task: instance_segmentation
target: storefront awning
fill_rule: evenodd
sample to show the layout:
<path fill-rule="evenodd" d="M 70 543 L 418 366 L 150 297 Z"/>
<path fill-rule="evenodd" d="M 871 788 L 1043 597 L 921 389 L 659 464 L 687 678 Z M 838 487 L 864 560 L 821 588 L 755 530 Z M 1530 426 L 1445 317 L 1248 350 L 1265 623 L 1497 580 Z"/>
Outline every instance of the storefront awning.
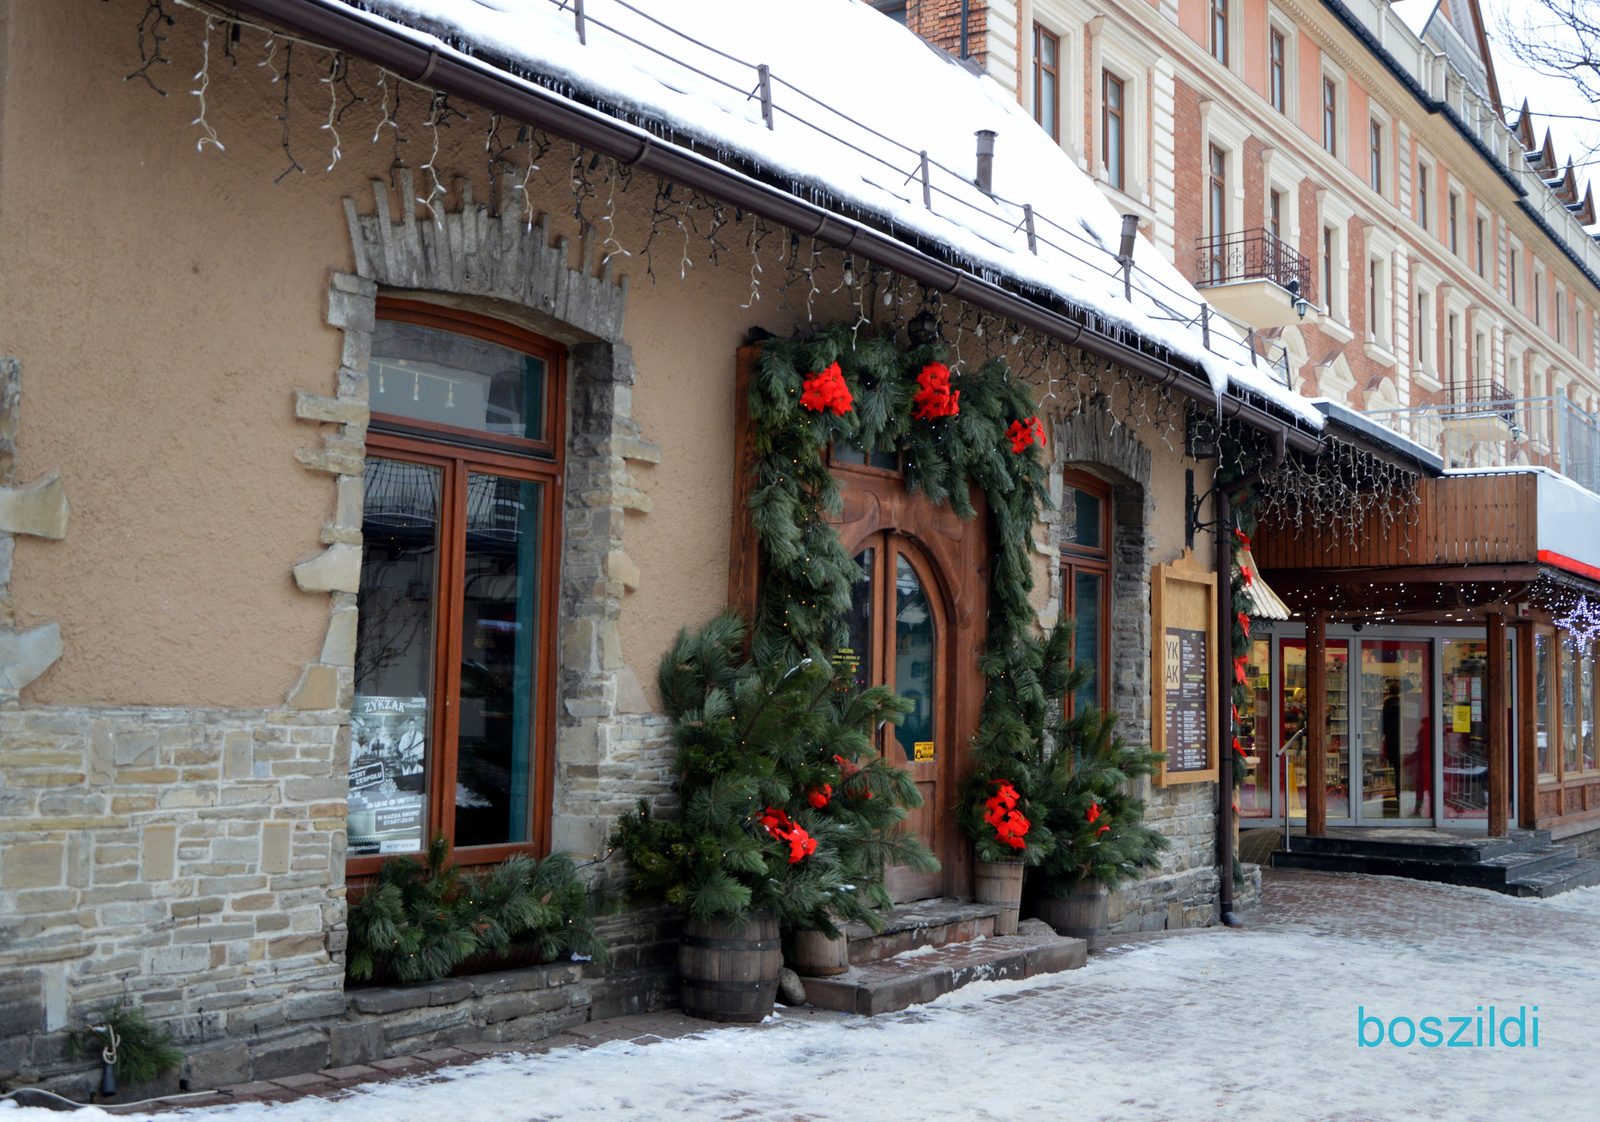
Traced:
<path fill-rule="evenodd" d="M 1240 554 L 1240 563 L 1235 570 L 1243 575 L 1244 584 L 1245 612 L 1252 617 L 1279 620 L 1289 620 L 1292 614 L 1288 606 L 1267 583 L 1262 576 L 1249 547 L 1245 547 Z"/>

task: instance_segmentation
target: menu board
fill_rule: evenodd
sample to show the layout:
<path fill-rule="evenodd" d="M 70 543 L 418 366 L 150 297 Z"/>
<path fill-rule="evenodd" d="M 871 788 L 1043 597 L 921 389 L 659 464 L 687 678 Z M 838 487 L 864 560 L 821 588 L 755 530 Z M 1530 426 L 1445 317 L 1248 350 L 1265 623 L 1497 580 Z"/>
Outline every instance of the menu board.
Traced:
<path fill-rule="evenodd" d="M 1218 777 L 1218 759 L 1232 754 L 1218 751 L 1219 716 L 1216 671 L 1220 664 L 1216 620 L 1217 576 L 1199 564 L 1189 549 L 1172 563 L 1153 566 L 1151 577 L 1153 707 L 1155 711 L 1151 726 L 1152 748 L 1166 755 L 1154 779 L 1159 784 L 1211 781 Z"/>
<path fill-rule="evenodd" d="M 1209 748 L 1207 631 L 1175 627 L 1165 629 L 1165 745 L 1168 756 L 1165 770 L 1170 773 L 1204 771 L 1209 767 Z"/>
<path fill-rule="evenodd" d="M 352 710 L 347 831 L 349 855 L 416 853 L 423 850 L 425 779 L 428 709 L 426 698 L 356 696 Z"/>

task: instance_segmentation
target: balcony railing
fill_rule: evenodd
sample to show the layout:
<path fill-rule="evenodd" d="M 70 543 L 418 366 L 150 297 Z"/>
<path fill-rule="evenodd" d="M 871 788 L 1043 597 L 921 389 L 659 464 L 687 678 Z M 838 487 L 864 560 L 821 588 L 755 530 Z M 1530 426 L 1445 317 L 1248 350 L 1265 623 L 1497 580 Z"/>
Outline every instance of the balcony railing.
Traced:
<path fill-rule="evenodd" d="M 1266 279 L 1288 290 L 1292 281 L 1297 282 L 1300 295 L 1315 305 L 1316 299 L 1312 286 L 1313 274 L 1310 261 L 1287 243 L 1265 228 L 1257 228 L 1237 233 L 1198 238 L 1196 244 L 1195 286 L 1202 287 L 1249 280 Z"/>
<path fill-rule="evenodd" d="M 1448 387 L 1448 398 L 1451 405 L 1460 405 L 1485 402 L 1502 402 L 1512 400 L 1512 396 L 1504 384 L 1492 380 L 1483 380 L 1451 383 Z"/>
<path fill-rule="evenodd" d="M 1511 398 L 1492 382 L 1483 385 L 1500 391 L 1499 398 L 1479 397 L 1459 401 L 1454 390 L 1448 403 L 1407 409 L 1368 412 L 1367 416 L 1443 457 L 1447 468 L 1459 469 L 1543 466 L 1566 476 L 1592 492 L 1600 495 L 1600 417 L 1589 414 L 1564 397 Z M 1477 386 L 1461 388 L 1461 397 Z"/>

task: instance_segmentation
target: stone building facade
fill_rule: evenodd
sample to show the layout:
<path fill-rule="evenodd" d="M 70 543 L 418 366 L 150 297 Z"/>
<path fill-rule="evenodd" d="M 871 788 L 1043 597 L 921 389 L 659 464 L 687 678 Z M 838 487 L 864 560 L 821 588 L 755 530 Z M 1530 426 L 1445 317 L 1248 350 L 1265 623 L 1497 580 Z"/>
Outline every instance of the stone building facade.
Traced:
<path fill-rule="evenodd" d="M 577 1022 L 672 1000 L 678 917 L 637 908 L 603 922 L 609 967 L 565 963 L 408 989 L 346 988 L 350 763 L 372 414 L 372 344 L 387 299 L 491 319 L 549 342 L 565 362 L 550 644 L 548 825 L 522 849 L 572 852 L 590 876 L 618 870 L 605 841 L 616 818 L 642 798 L 670 810 L 671 747 L 653 672 L 676 634 L 727 606 L 734 485 L 734 356 L 753 326 L 784 335 L 858 311 L 845 254 L 824 248 L 841 287 L 752 298 L 760 273 L 714 238 L 781 243 L 792 273 L 800 235 L 697 195 L 682 214 L 721 222 L 710 240 L 689 238 L 666 180 L 435 93 L 340 55 L 245 22 L 237 40 L 191 8 L 176 12 L 163 47 L 171 72 L 208 75 L 199 124 L 126 76 L 138 58 L 141 3 L 81 3 L 70 27 L 52 0 L 11 0 L 3 47 L 8 84 L 0 110 L 0 304 L 10 311 L 0 350 L 0 496 L 0 1079 L 84 1092 L 94 1074 L 63 1058 L 63 1037 L 108 1002 L 129 1001 L 177 1035 L 193 1086 L 259 1079 L 459 1042 L 533 1040 Z M 1131 739 L 1148 742 L 1151 717 L 1149 571 L 1184 550 L 1184 471 L 1210 479 L 1173 438 L 1183 410 L 1121 369 L 1098 361 L 1079 385 L 1114 395 L 1042 405 L 1057 493 L 1064 470 L 1097 474 L 1114 492 L 1115 540 L 1111 697 Z M 1174 841 L 1163 868 L 1113 904 L 1117 930 L 1215 923 L 1214 784 L 1151 790 L 1150 818 Z M 1058 519 L 1036 526 L 1034 607 L 1045 624 L 1061 616 Z M 56 157 L 63 113 L 103 163 L 93 176 Z M 335 79 L 362 82 L 344 138 L 322 126 Z M 1051 378 L 1089 369 L 1076 346 L 1054 348 Z M 218 63 L 242 43 L 279 69 Z M 952 297 L 942 307 L 954 323 L 973 310 Z M 330 71 L 296 84 L 312 56 Z M 991 38 L 1006 21 L 992 9 L 981 26 Z M 330 166 L 306 155 L 328 141 Z M 374 126 L 382 143 L 351 142 Z"/>

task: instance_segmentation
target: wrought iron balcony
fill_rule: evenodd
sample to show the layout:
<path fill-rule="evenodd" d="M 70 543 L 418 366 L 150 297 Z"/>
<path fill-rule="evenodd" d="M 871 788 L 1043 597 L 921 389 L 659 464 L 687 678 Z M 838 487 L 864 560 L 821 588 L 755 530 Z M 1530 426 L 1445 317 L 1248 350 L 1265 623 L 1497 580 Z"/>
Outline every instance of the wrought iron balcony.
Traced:
<path fill-rule="evenodd" d="M 1513 398 L 1494 382 L 1453 385 L 1445 403 L 1397 410 L 1370 411 L 1365 415 L 1439 454 L 1449 469 L 1486 469 L 1541 465 L 1565 476 L 1594 493 L 1600 494 L 1600 418 L 1586 412 L 1565 397 Z"/>
<path fill-rule="evenodd" d="M 1291 289 L 1291 282 L 1298 282 L 1298 293 L 1313 305 L 1317 302 L 1313 287 L 1313 272 L 1310 261 L 1287 243 L 1265 228 L 1256 228 L 1240 232 L 1199 238 L 1196 244 L 1195 285 L 1200 288 L 1252 280 L 1268 280 L 1285 289 Z"/>

